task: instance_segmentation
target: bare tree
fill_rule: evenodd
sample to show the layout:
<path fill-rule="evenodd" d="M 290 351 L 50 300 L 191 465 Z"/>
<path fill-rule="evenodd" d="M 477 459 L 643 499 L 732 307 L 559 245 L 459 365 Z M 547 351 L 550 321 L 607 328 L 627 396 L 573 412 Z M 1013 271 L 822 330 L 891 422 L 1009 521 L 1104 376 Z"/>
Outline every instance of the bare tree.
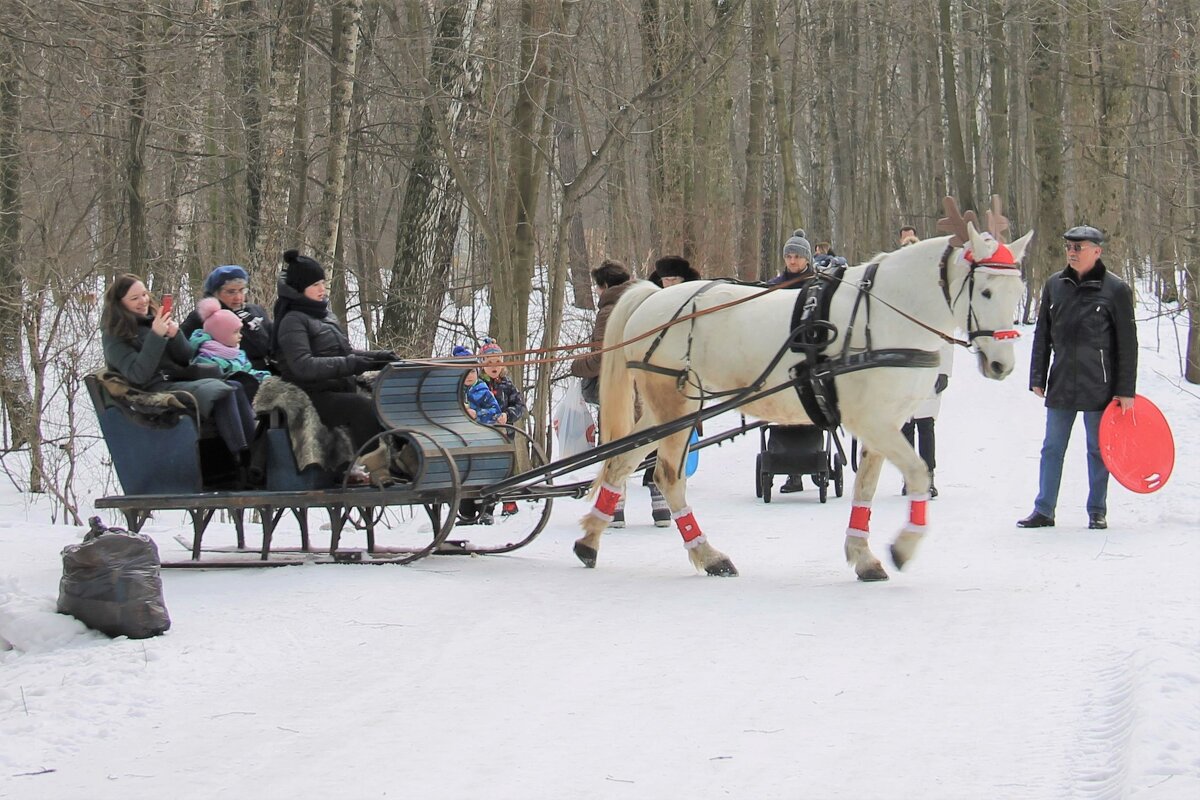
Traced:
<path fill-rule="evenodd" d="M 287 224 L 292 188 L 287 169 L 295 130 L 303 46 L 301 35 L 309 9 L 310 0 L 281 0 L 273 40 L 267 116 L 264 126 L 262 164 L 262 184 L 259 196 L 259 212 L 254 242 L 251 251 L 251 261 L 260 275 L 273 274 L 285 242 L 294 243 L 295 234 L 287 229 Z"/>
<path fill-rule="evenodd" d="M 11 447 L 19 447 L 30 442 L 32 402 L 25 373 L 21 329 L 23 290 L 20 271 L 22 199 L 21 195 L 22 153 L 21 124 L 21 72 L 19 39 L 14 35 L 21 21 L 16 10 L 6 6 L 0 17 L 0 146 L 0 401 L 3 405 L 11 433 Z"/>
<path fill-rule="evenodd" d="M 472 120 L 482 75 L 478 49 L 481 26 L 491 12 L 491 0 L 476 0 L 465 4 L 448 0 L 438 5 L 425 87 L 426 98 L 396 228 L 396 246 L 382 321 L 378 333 L 379 340 L 402 353 L 424 356 L 430 354 L 438 314 L 445 294 L 450 263 L 463 205 L 463 191 L 447 155 L 460 159 L 465 155 L 466 131 Z"/>

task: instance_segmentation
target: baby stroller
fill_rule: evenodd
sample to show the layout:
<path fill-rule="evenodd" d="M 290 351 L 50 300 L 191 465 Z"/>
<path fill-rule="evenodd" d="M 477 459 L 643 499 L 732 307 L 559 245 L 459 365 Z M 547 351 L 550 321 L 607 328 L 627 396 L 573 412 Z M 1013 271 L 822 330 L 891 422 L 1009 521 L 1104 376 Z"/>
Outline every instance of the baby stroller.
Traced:
<path fill-rule="evenodd" d="M 790 426 L 770 425 L 760 429 L 761 450 L 756 459 L 755 490 L 757 496 L 767 503 L 771 502 L 774 475 L 810 475 L 818 490 L 820 502 L 826 503 L 829 486 L 832 481 L 836 497 L 842 497 L 844 490 L 844 460 L 840 443 L 834 431 L 826 432 L 816 426 Z"/>

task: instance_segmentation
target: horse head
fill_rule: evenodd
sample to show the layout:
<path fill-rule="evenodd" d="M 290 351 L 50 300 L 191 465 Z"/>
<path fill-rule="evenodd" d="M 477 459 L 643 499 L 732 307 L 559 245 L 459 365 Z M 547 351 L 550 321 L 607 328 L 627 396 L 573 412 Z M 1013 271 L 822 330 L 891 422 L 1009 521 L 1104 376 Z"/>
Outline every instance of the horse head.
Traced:
<path fill-rule="evenodd" d="M 1015 366 L 1014 342 L 1020 335 L 1012 328 L 1018 304 L 1024 292 L 1021 263 L 1033 235 L 1033 230 L 1009 245 L 987 232 L 980 233 L 972 222 L 967 222 L 969 239 L 961 254 L 967 268 L 958 297 L 966 301 L 966 323 L 964 328 L 971 343 L 975 348 L 980 372 L 987 378 L 999 380 L 1008 376 Z"/>

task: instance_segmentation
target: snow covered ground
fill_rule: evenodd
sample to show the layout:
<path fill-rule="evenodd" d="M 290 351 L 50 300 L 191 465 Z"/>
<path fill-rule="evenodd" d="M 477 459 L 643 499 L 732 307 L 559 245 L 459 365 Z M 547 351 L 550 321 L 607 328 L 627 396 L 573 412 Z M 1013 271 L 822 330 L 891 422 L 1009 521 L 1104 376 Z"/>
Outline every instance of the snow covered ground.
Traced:
<path fill-rule="evenodd" d="M 940 498 L 931 504 L 931 531 L 911 567 L 883 584 L 859 584 L 841 556 L 849 497 L 819 503 L 813 489 L 763 505 L 752 492 L 756 435 L 704 452 L 689 494 L 701 526 L 742 572 L 735 580 L 694 575 L 674 530 L 650 527 L 648 497 L 637 487 L 629 503 L 630 528 L 606 535 L 597 570 L 584 569 L 570 552 L 585 501 L 559 500 L 549 527 L 533 544 L 511 555 L 485 558 L 432 557 L 408 567 L 313 566 L 261 571 L 168 571 L 163 576 L 173 629 L 150 641 L 110 640 L 54 612 L 62 546 L 79 540 L 83 530 L 42 524 L 21 495 L 0 495 L 0 636 L 14 647 L 0 652 L 0 797 L 7 798 L 487 798 L 1200 798 L 1200 400 L 1195 386 L 1181 385 L 1175 339 L 1145 320 L 1139 389 L 1163 408 L 1175 431 L 1178 463 L 1165 489 L 1137 496 L 1112 483 L 1108 531 L 1086 530 L 1082 429 L 1071 446 L 1056 528 L 1023 532 L 1013 523 L 1032 509 L 1043 407 L 1024 387 L 1031 328 L 1018 346 L 1026 362 L 1003 384 L 983 380 L 961 350 L 938 425 Z M 897 472 L 888 467 L 874 507 L 874 549 L 881 556 L 907 513 Z M 147 527 L 167 558 L 183 557 L 173 537 L 188 530 L 183 515 L 162 515 Z"/>

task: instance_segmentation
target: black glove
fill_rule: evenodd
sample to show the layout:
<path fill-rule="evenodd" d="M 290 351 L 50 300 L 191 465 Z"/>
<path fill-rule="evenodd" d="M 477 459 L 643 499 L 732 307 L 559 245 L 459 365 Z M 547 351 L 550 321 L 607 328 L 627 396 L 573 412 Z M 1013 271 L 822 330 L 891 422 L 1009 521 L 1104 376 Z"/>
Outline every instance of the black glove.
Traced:
<path fill-rule="evenodd" d="M 934 385 L 934 390 L 936 394 L 943 393 L 948 386 L 949 375 L 944 374 L 939 374 Z"/>
<path fill-rule="evenodd" d="M 346 356 L 352 368 L 353 375 L 361 375 L 376 368 L 374 362 L 367 356 L 356 354 Z"/>
<path fill-rule="evenodd" d="M 370 359 L 376 368 L 381 368 L 399 359 L 393 351 L 387 350 L 378 350 L 376 351 L 367 351 L 361 354 Z"/>

